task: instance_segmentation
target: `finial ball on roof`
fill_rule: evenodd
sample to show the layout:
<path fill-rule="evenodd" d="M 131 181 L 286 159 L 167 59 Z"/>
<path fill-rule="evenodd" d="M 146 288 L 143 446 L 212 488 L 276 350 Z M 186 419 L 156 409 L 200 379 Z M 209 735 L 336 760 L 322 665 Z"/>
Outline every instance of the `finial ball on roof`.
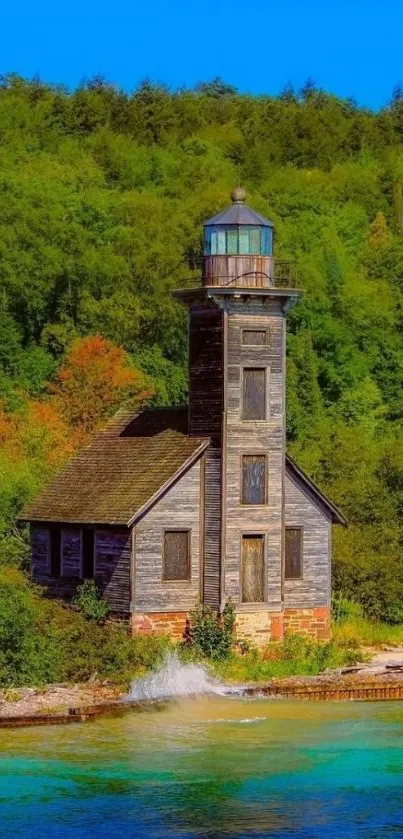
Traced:
<path fill-rule="evenodd" d="M 239 186 L 232 190 L 231 197 L 233 203 L 244 203 L 246 199 L 246 193 L 245 189 Z"/>

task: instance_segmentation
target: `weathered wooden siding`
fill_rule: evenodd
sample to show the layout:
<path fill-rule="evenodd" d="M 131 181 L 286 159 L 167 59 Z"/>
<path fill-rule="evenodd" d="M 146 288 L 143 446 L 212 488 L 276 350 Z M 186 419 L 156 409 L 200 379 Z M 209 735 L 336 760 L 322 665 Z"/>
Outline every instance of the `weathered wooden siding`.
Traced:
<path fill-rule="evenodd" d="M 205 460 L 205 480 L 204 537 L 204 569 L 203 598 L 205 603 L 214 608 L 218 608 L 220 603 L 220 550 L 221 528 L 221 450 L 210 448 L 206 451 Z"/>
<path fill-rule="evenodd" d="M 132 556 L 132 533 L 126 529 L 122 530 L 112 529 L 114 530 L 96 530 L 95 535 L 95 580 L 100 591 L 107 601 L 114 612 L 126 614 L 130 613 L 131 591 L 130 580 Z"/>
<path fill-rule="evenodd" d="M 82 582 L 81 573 L 81 561 L 79 549 L 81 543 L 80 528 L 68 527 L 61 528 L 57 525 L 40 524 L 31 526 L 31 571 L 33 580 L 46 588 L 50 596 L 69 599 L 73 596 L 78 585 Z M 131 532 L 124 528 L 95 529 L 94 535 L 95 553 L 95 580 L 100 592 L 108 602 L 113 612 L 129 615 L 130 611 L 130 602 L 131 544 Z M 58 527 L 61 532 L 60 542 L 62 555 L 61 574 L 53 577 L 50 570 L 51 534 L 57 534 Z"/>
<path fill-rule="evenodd" d="M 286 609 L 303 608 L 307 609 L 330 604 L 331 566 L 330 540 L 331 536 L 331 522 L 329 517 L 313 499 L 307 489 L 298 484 L 296 479 L 286 473 L 285 492 L 285 525 L 291 527 L 303 527 L 302 579 L 284 580 L 284 604 Z"/>
<path fill-rule="evenodd" d="M 189 342 L 189 434 L 211 437 L 212 445 L 207 451 L 205 457 L 204 528 L 204 601 L 214 608 L 218 608 L 220 600 L 221 512 L 222 473 L 222 459 L 221 455 L 224 394 L 224 316 L 222 311 L 205 302 L 190 309 Z"/>
<path fill-rule="evenodd" d="M 265 538 L 265 583 L 266 603 L 257 607 L 275 612 L 282 609 L 282 531 L 285 425 L 284 390 L 285 319 L 280 300 L 272 299 L 263 301 L 258 299 L 249 300 L 247 304 L 234 300 L 226 304 L 227 314 L 227 340 L 226 397 L 224 467 L 226 490 L 225 543 L 225 598 L 231 597 L 238 605 L 239 609 L 250 610 L 253 606 L 241 603 L 240 555 L 242 534 L 262 534 Z M 267 454 L 268 484 L 267 505 L 242 505 L 241 500 L 242 454 Z M 242 371 L 244 367 L 266 367 L 266 420 L 246 421 L 242 419 Z M 253 330 L 270 330 L 268 343 L 251 346 L 243 344 L 242 331 Z"/>
<path fill-rule="evenodd" d="M 81 529 L 72 527 L 65 528 L 63 527 L 61 531 L 61 577 L 81 578 L 81 562 L 82 540 Z"/>
<path fill-rule="evenodd" d="M 190 435 L 211 437 L 214 446 L 220 446 L 222 434 L 223 388 L 223 314 L 219 309 L 206 305 L 199 308 L 192 308 L 190 312 L 189 337 L 189 431 Z"/>
<path fill-rule="evenodd" d="M 164 497 L 159 500 L 135 527 L 135 611 L 141 613 L 186 611 L 194 606 L 200 592 L 200 523 L 202 519 L 200 507 L 201 477 L 201 461 L 199 460 L 168 491 Z M 190 529 L 191 577 L 190 581 L 162 581 L 164 530 L 169 528 Z"/>
<path fill-rule="evenodd" d="M 43 527 L 31 527 L 31 572 L 33 579 L 39 583 L 42 579 L 47 578 L 50 574 L 50 558 L 51 554 L 50 533 L 50 529 Z"/>

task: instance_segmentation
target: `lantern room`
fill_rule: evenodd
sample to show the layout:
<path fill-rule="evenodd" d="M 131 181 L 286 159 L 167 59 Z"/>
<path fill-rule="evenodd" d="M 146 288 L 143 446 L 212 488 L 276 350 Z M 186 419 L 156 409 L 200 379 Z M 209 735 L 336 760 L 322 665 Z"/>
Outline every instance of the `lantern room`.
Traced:
<path fill-rule="evenodd" d="M 232 206 L 205 222 L 204 227 L 204 264 L 203 279 L 205 285 L 232 285 L 248 287 L 272 286 L 273 266 L 273 226 L 271 222 L 247 206 L 245 202 L 246 192 L 239 187 L 232 192 Z"/>

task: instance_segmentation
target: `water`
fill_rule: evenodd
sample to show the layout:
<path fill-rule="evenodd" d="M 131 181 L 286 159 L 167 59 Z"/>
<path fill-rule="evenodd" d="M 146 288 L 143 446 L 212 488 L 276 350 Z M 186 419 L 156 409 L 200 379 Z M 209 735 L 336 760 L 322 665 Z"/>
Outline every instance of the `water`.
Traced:
<path fill-rule="evenodd" d="M 173 700 L 142 714 L 130 713 L 120 718 L 105 718 L 83 725 L 0 731 L 0 837 L 65 839 L 228 839 L 269 837 L 273 839 L 391 839 L 403 837 L 403 808 L 402 791 L 403 769 L 403 703 L 298 703 L 273 700 L 234 698 L 214 694 L 202 697 Z"/>
<path fill-rule="evenodd" d="M 176 653 L 170 653 L 166 657 L 162 666 L 158 671 L 149 673 L 144 677 L 133 681 L 127 700 L 141 700 L 174 697 L 183 697 L 207 694 L 219 694 L 223 695 L 234 692 L 238 693 L 239 689 L 233 691 L 211 676 L 205 667 L 199 664 L 191 663 L 182 663 Z"/>

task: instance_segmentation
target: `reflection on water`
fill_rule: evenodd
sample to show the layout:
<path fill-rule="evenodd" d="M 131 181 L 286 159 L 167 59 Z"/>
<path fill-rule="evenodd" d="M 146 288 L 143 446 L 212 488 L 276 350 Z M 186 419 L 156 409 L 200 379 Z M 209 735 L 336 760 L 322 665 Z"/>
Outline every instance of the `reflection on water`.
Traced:
<path fill-rule="evenodd" d="M 162 710 L 97 721 L 87 725 L 17 730 L 0 732 L 0 837 L 50 837 L 113 839 L 133 837 L 137 839 L 208 839 L 253 837 L 323 839 L 403 837 L 403 798 L 401 789 L 403 766 L 403 706 L 399 703 L 298 703 L 211 696 L 174 701 Z"/>

